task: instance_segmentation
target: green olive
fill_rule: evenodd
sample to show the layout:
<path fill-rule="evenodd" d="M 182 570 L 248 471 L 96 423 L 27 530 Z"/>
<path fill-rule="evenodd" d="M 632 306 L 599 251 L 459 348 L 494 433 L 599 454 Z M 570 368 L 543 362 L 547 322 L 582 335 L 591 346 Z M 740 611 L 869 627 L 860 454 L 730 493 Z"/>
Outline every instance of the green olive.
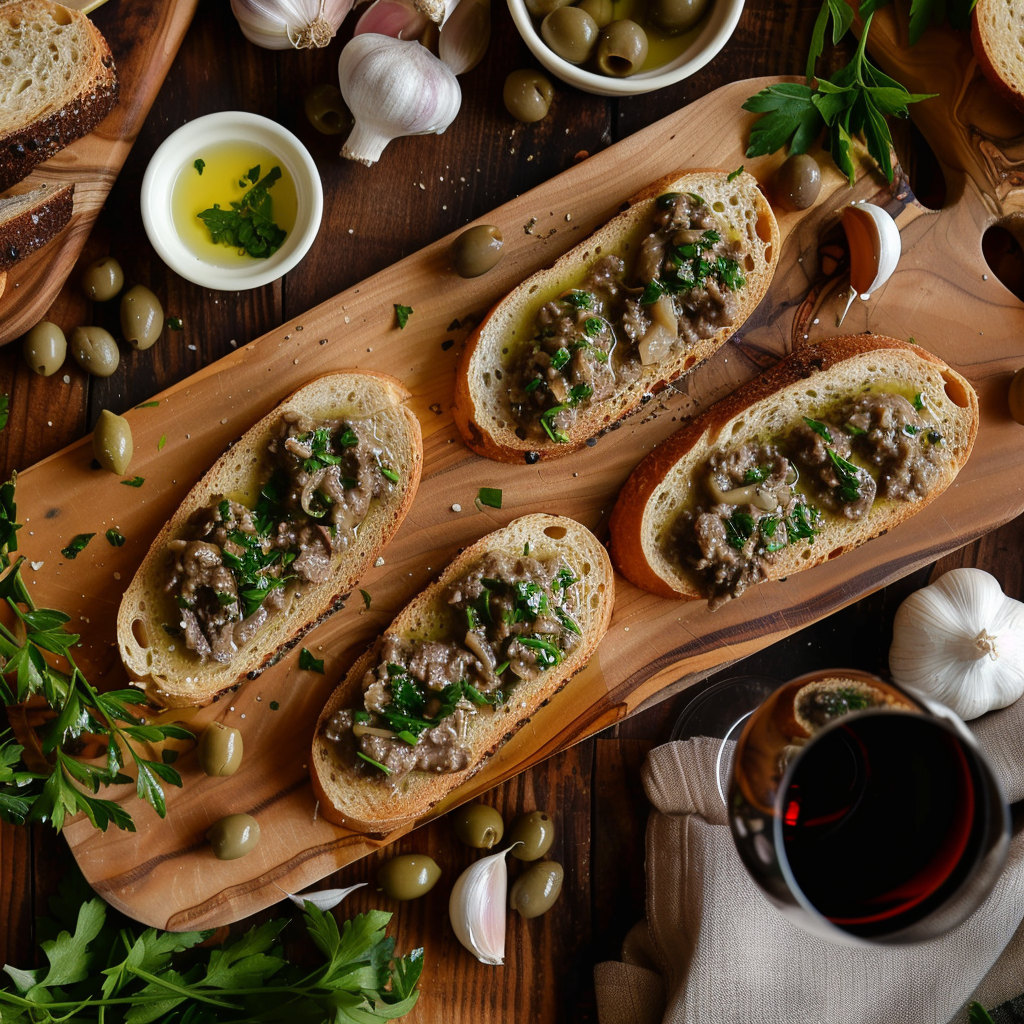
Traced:
<path fill-rule="evenodd" d="M 212 722 L 204 730 L 200 737 L 198 745 L 198 762 L 205 774 L 214 777 L 232 776 L 238 769 L 242 761 L 243 751 L 242 735 L 238 729 L 225 726 L 219 722 Z"/>
<path fill-rule="evenodd" d="M 1010 413 L 1013 419 L 1020 424 L 1024 424 L 1024 368 L 1016 372 L 1011 381 L 1008 393 L 1008 401 Z"/>
<path fill-rule="evenodd" d="M 783 162 L 776 174 L 776 191 L 779 199 L 793 210 L 803 210 L 812 206 L 818 197 L 821 185 L 821 175 L 818 163 L 809 154 L 793 154 Z"/>
<path fill-rule="evenodd" d="M 51 376 L 63 365 L 67 350 L 67 343 L 63 332 L 54 322 L 42 321 L 29 330 L 25 336 L 23 344 L 23 354 L 26 361 L 33 371 L 42 376 Z"/>
<path fill-rule="evenodd" d="M 377 874 L 378 887 L 391 899 L 402 901 L 414 899 L 424 895 L 431 890 L 440 877 L 441 870 L 433 859 L 424 855 L 400 855 L 389 860 L 380 868 Z"/>
<path fill-rule="evenodd" d="M 526 0 L 527 9 L 534 18 L 543 18 L 555 10 L 571 3 L 573 0 Z"/>
<path fill-rule="evenodd" d="M 96 301 L 107 301 L 115 297 L 120 291 L 124 283 L 124 277 L 119 262 L 111 257 L 103 257 L 93 262 L 86 267 L 81 278 L 81 287 L 87 298 Z"/>
<path fill-rule="evenodd" d="M 587 13 L 592 17 L 599 28 L 605 28 L 613 19 L 613 0 L 582 0 L 576 6 Z"/>
<path fill-rule="evenodd" d="M 640 69 L 648 54 L 648 41 L 646 33 L 638 24 L 628 19 L 621 19 L 612 22 L 602 30 L 598 43 L 596 60 L 598 68 L 602 73 L 615 77 L 627 77 Z"/>
<path fill-rule="evenodd" d="M 339 87 L 329 83 L 324 83 L 313 88 L 304 98 L 304 108 L 307 119 L 316 130 L 326 135 L 337 135 L 349 130 L 353 124 L 353 117 L 343 99 Z"/>
<path fill-rule="evenodd" d="M 216 857 L 221 860 L 231 860 L 241 858 L 253 850 L 258 844 L 260 837 L 260 828 L 256 819 L 246 813 L 237 813 L 220 819 L 208 831 L 206 837 L 211 844 Z"/>
<path fill-rule="evenodd" d="M 452 246 L 452 255 L 456 271 L 462 278 L 473 278 L 482 275 L 494 267 L 503 257 L 503 235 L 495 225 L 481 224 L 467 229 L 458 236 Z"/>
<path fill-rule="evenodd" d="M 457 838 L 468 846 L 478 849 L 491 849 L 501 841 L 504 831 L 504 823 L 500 814 L 495 808 L 479 803 L 465 804 L 452 812 L 452 821 Z"/>
<path fill-rule="evenodd" d="M 71 352 L 76 361 L 88 372 L 99 377 L 108 377 L 116 371 L 119 363 L 119 351 L 115 340 L 109 332 L 102 328 L 94 326 L 76 327 L 72 332 L 69 342 Z"/>
<path fill-rule="evenodd" d="M 528 868 L 515 880 L 510 893 L 510 906 L 518 911 L 523 918 L 534 918 L 547 912 L 557 899 L 560 893 L 564 874 L 562 866 L 555 861 L 539 861 Z"/>
<path fill-rule="evenodd" d="M 504 105 L 513 118 L 524 123 L 531 123 L 541 120 L 548 114 L 554 95 L 554 89 L 548 78 L 538 71 L 526 69 L 512 71 L 507 77 L 503 89 Z"/>
<path fill-rule="evenodd" d="M 592 52 L 596 43 L 599 31 L 597 24 L 588 13 L 576 7 L 561 7 L 545 17 L 541 26 L 541 36 L 554 53 L 570 63 L 579 64 L 588 59 Z"/>
<path fill-rule="evenodd" d="M 512 856 L 524 861 L 534 861 L 544 856 L 551 847 L 554 836 L 554 823 L 547 813 L 542 811 L 534 811 L 518 817 L 513 824 L 508 838 L 511 844 L 517 844 L 511 850 Z"/>
<path fill-rule="evenodd" d="M 93 435 L 93 447 L 94 455 L 103 468 L 122 476 L 126 473 L 133 454 L 133 439 L 130 425 L 126 419 L 107 410 L 103 410 L 94 428 Z"/>
<path fill-rule="evenodd" d="M 146 350 L 156 342 L 162 333 L 165 325 L 163 308 L 157 296 L 145 286 L 137 285 L 131 289 L 122 297 L 120 311 L 121 326 L 124 337 L 137 350 Z"/>
<path fill-rule="evenodd" d="M 697 23 L 707 10 L 710 0 L 650 0 L 647 10 L 648 18 L 666 33 L 672 35 L 687 31 Z"/>

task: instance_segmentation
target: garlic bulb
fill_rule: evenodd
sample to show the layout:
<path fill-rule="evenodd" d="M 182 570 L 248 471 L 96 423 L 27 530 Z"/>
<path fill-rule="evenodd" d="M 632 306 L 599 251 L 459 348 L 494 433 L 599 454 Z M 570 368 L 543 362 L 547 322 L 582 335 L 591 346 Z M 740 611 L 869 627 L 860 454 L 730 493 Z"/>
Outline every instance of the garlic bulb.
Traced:
<path fill-rule="evenodd" d="M 847 305 L 837 320 L 837 327 L 841 324 L 854 300 L 858 296 L 864 301 L 869 301 L 872 293 L 887 282 L 895 270 L 901 254 L 901 236 L 893 218 L 882 208 L 866 202 L 855 202 L 843 210 L 842 225 L 848 241 L 850 261 L 850 288 Z"/>
<path fill-rule="evenodd" d="M 943 703 L 967 721 L 988 711 L 1008 706 L 1024 694 L 1024 604 L 1005 595 L 996 580 L 989 573 L 971 567 L 950 570 L 935 583 L 908 596 L 896 613 L 889 656 L 891 676 L 900 686 Z"/>
<path fill-rule="evenodd" d="M 443 133 L 455 118 L 461 105 L 461 91 L 455 75 L 445 64 L 417 42 L 402 40 L 374 33 L 366 33 L 354 37 L 344 48 L 339 59 L 339 81 L 343 98 L 354 116 L 355 124 L 342 150 L 342 155 L 370 166 L 378 160 L 383 150 L 392 139 L 417 134 Z"/>
<path fill-rule="evenodd" d="M 470 865 L 458 878 L 451 893 L 449 909 L 452 926 L 459 941 L 483 963 L 501 966 L 504 957 L 507 890 L 507 871 L 505 859 L 515 844 L 506 850 L 483 858 Z"/>
<path fill-rule="evenodd" d="M 353 0 L 231 0 L 231 8 L 246 38 L 256 45 L 271 49 L 323 47 L 329 43 L 352 7 Z"/>

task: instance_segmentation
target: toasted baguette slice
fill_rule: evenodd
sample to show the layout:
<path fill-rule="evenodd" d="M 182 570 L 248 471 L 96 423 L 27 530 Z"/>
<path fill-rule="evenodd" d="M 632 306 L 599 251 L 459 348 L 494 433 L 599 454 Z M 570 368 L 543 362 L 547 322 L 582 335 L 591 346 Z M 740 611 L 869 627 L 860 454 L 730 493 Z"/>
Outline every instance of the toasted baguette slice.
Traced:
<path fill-rule="evenodd" d="M 155 700 L 168 707 L 195 706 L 209 702 L 214 696 L 262 670 L 334 610 L 339 597 L 348 593 L 394 535 L 411 505 L 419 483 L 422 464 L 422 443 L 418 420 L 404 404 L 410 396 L 396 379 L 377 373 L 353 370 L 320 377 L 302 387 L 245 433 L 195 485 L 153 543 L 121 601 L 116 632 L 122 660 L 131 677 Z M 316 419 L 374 419 L 375 435 L 384 445 L 399 479 L 382 498 L 373 501 L 352 545 L 331 555 L 331 574 L 325 581 L 293 589 L 287 606 L 271 614 L 250 642 L 228 663 L 202 662 L 182 639 L 169 636 L 163 625 L 176 623 L 180 616 L 172 597 L 164 592 L 169 542 L 185 535 L 189 517 L 225 495 L 252 507 L 266 478 L 265 446 L 278 430 L 283 414 L 294 410 Z"/>
<path fill-rule="evenodd" d="M 577 605 L 582 641 L 562 662 L 533 681 L 517 683 L 508 700 L 493 711 L 485 707 L 473 715 L 468 725 L 469 764 L 464 770 L 442 774 L 410 772 L 395 783 L 378 773 L 371 774 L 351 753 L 346 757 L 324 737 L 325 727 L 336 711 L 361 705 L 363 676 L 377 658 L 377 643 L 359 658 L 332 694 L 319 719 L 313 740 L 311 768 L 312 785 L 319 801 L 319 812 L 330 820 L 361 831 L 381 834 L 419 817 L 482 767 L 487 758 L 578 672 L 589 661 L 609 626 L 614 602 L 614 574 L 606 551 L 589 530 L 570 518 L 531 513 L 486 536 L 460 554 L 438 579 L 410 602 L 384 632 L 405 637 L 436 635 L 445 622 L 444 592 L 449 583 L 468 571 L 488 553 L 499 552 L 518 557 L 528 543 L 530 555 L 544 559 L 560 555 L 573 571 L 582 589 Z"/>
<path fill-rule="evenodd" d="M 636 585 L 659 596 L 696 599 L 710 596 L 700 575 L 667 557 L 661 542 L 681 512 L 701 500 L 703 484 L 697 477 L 712 450 L 733 448 L 747 441 L 784 436 L 806 418 L 824 417 L 830 408 L 867 390 L 926 395 L 928 415 L 941 432 L 947 455 L 933 489 L 919 500 L 876 499 L 867 515 L 857 521 L 826 514 L 825 523 L 812 542 L 798 541 L 776 553 L 766 578 L 777 580 L 835 557 L 898 525 L 931 502 L 951 483 L 970 455 L 978 427 L 978 399 L 970 383 L 936 356 L 915 345 L 876 335 L 841 336 L 799 350 L 706 410 L 689 425 L 653 450 L 635 469 L 620 494 L 610 520 L 610 545 L 615 566 Z"/>
<path fill-rule="evenodd" d="M 467 340 L 457 367 L 454 419 L 470 449 L 488 458 L 510 462 L 556 457 L 571 453 L 611 424 L 639 408 L 645 396 L 707 360 L 742 324 L 766 293 L 778 259 L 780 235 L 775 218 L 754 177 L 744 172 L 733 179 L 724 171 L 696 170 L 660 179 L 631 200 L 626 209 L 546 269 L 532 275 L 494 307 Z M 656 198 L 670 192 L 699 194 L 712 208 L 725 236 L 732 232 L 750 252 L 741 269 L 746 284 L 738 290 L 739 310 L 733 324 L 690 346 L 678 345 L 678 351 L 660 362 L 644 366 L 640 377 L 603 401 L 592 401 L 579 413 L 566 441 L 519 437 L 506 391 L 510 363 L 532 335 L 534 319 L 543 305 L 577 284 L 601 255 L 616 254 L 626 258 L 637 249 L 653 213 Z"/>
<path fill-rule="evenodd" d="M 0 51 L 5 55 L 0 64 L 0 192 L 22 179 L 36 165 L 89 132 L 108 114 L 117 100 L 118 82 L 110 47 L 86 15 L 48 0 L 12 0 L 0 6 Z"/>
<path fill-rule="evenodd" d="M 980 69 L 997 91 L 1024 112 L 1024 5 L 1018 0 L 1003 3 L 996 0 L 978 0 L 973 12 L 971 26 L 972 47 Z"/>
<path fill-rule="evenodd" d="M 67 225 L 72 215 L 74 183 L 58 186 L 44 184 L 26 193 L 0 198 L 0 270 L 6 270 L 25 257 L 51 240 Z"/>

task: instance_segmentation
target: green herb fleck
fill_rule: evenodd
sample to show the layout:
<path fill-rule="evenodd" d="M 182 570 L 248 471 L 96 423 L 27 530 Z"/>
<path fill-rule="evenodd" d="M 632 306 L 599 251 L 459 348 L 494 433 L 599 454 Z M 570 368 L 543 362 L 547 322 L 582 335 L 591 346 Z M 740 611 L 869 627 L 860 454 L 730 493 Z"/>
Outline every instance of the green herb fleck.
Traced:
<path fill-rule="evenodd" d="M 985 1008 L 979 1003 L 975 1001 L 970 1004 L 968 1010 L 968 1024 L 995 1024 L 994 1020 Z"/>
<path fill-rule="evenodd" d="M 364 601 L 365 607 L 366 610 L 370 610 L 372 601 L 371 595 L 364 589 L 360 589 L 360 593 Z"/>
<path fill-rule="evenodd" d="M 744 475 L 744 484 L 754 484 L 763 483 L 770 475 L 771 467 L 767 465 L 749 468 Z"/>
<path fill-rule="evenodd" d="M 165 328 L 174 331 L 180 332 L 183 328 L 183 322 L 181 318 L 176 316 L 169 316 L 165 318 Z"/>
<path fill-rule="evenodd" d="M 588 317 L 584 323 L 584 331 L 588 337 L 593 337 L 601 333 L 604 327 L 604 321 L 598 317 Z"/>
<path fill-rule="evenodd" d="M 140 488 L 144 484 L 145 480 L 142 476 L 136 476 L 129 480 L 127 479 L 119 481 L 124 485 L 136 488 Z"/>
<path fill-rule="evenodd" d="M 159 400 L 153 400 L 141 404 L 136 406 L 135 409 L 154 408 L 159 406 L 160 404 Z"/>
<path fill-rule="evenodd" d="M 308 670 L 322 674 L 324 673 L 324 660 L 315 658 L 309 650 L 304 647 L 300 649 L 299 666 L 300 670 Z"/>
<path fill-rule="evenodd" d="M 393 483 L 399 482 L 400 476 L 396 471 L 382 464 L 379 466 L 381 474 Z"/>
<path fill-rule="evenodd" d="M 824 423 L 808 417 L 803 417 L 804 422 L 812 431 L 820 436 L 825 440 L 827 444 L 833 444 L 834 440 L 829 429 Z"/>
<path fill-rule="evenodd" d="M 106 539 L 111 546 L 116 547 L 124 546 L 126 539 L 116 528 L 111 528 L 106 531 Z"/>
<path fill-rule="evenodd" d="M 925 405 L 923 393 L 920 392 L 915 394 L 912 405 L 916 411 L 921 411 L 924 409 Z"/>
<path fill-rule="evenodd" d="M 193 165 L 197 172 L 201 176 L 205 167 L 205 162 L 202 158 L 197 158 Z"/>
<path fill-rule="evenodd" d="M 537 389 L 543 382 L 541 377 L 536 377 L 528 383 L 524 389 L 526 393 L 531 393 Z"/>
<path fill-rule="evenodd" d="M 581 290 L 573 290 L 563 296 L 563 300 L 577 309 L 591 309 L 593 302 L 593 295 L 587 291 Z"/>
<path fill-rule="evenodd" d="M 727 176 L 727 182 L 731 183 L 733 181 L 744 172 L 744 165 L 741 164 L 737 169 L 731 172 Z"/>
<path fill-rule="evenodd" d="M 95 535 L 93 532 L 86 534 L 78 534 L 70 541 L 68 545 L 61 550 L 61 554 L 66 558 L 73 561 L 84 549 Z"/>
<path fill-rule="evenodd" d="M 167 438 L 166 440 L 166 435 L 161 435 L 161 436 L 157 444 L 158 451 L 162 451 L 166 444 Z"/>
<path fill-rule="evenodd" d="M 281 176 L 280 167 L 275 166 L 264 178 L 258 181 L 237 201 L 230 201 L 231 210 L 223 210 L 218 203 L 197 215 L 210 231 L 212 242 L 236 248 L 253 258 L 266 258 L 274 254 L 284 242 L 287 233 L 273 221 L 272 204 L 269 190 Z"/>
<path fill-rule="evenodd" d="M 358 757 L 372 766 L 378 769 L 388 776 L 391 774 L 391 770 L 381 763 L 371 758 L 362 752 L 357 750 L 356 753 Z"/>
<path fill-rule="evenodd" d="M 0 397 L 0 430 L 3 430 L 7 425 L 9 418 L 9 396 L 3 393 Z"/>
<path fill-rule="evenodd" d="M 413 307 L 399 304 L 393 305 L 399 329 L 404 329 L 410 316 L 414 313 Z"/>
<path fill-rule="evenodd" d="M 552 642 L 543 638 L 534 636 L 519 637 L 520 643 L 534 652 L 538 664 L 545 668 L 557 666 L 563 660 L 563 654 Z"/>
<path fill-rule="evenodd" d="M 476 502 L 478 505 L 485 505 L 492 508 L 501 509 L 502 505 L 502 490 L 497 488 L 481 487 L 476 498 Z"/>
<path fill-rule="evenodd" d="M 271 701 L 269 705 L 270 710 L 275 711 L 279 710 L 280 706 L 279 701 Z"/>
<path fill-rule="evenodd" d="M 371 714 L 364 710 L 356 710 L 353 714 L 353 721 L 357 724 L 369 724 L 371 720 Z"/>
<path fill-rule="evenodd" d="M 568 443 L 570 439 L 568 434 L 560 429 L 553 426 L 553 417 L 562 411 L 570 407 L 565 404 L 558 404 L 546 410 L 540 415 L 540 422 L 542 427 L 553 442 L 558 443 Z"/>
<path fill-rule="evenodd" d="M 838 492 L 841 499 L 845 502 L 853 502 L 859 500 L 861 496 L 860 485 L 861 481 L 859 468 L 842 457 L 832 449 L 828 448 L 828 455 L 836 472 L 839 482 Z"/>
<path fill-rule="evenodd" d="M 754 531 L 755 521 L 751 514 L 736 510 L 725 523 L 727 541 L 734 549 L 742 550 Z"/>
<path fill-rule="evenodd" d="M 552 369 L 559 370 L 568 363 L 571 357 L 569 350 L 563 347 L 556 350 L 556 352 L 552 355 L 550 363 Z"/>

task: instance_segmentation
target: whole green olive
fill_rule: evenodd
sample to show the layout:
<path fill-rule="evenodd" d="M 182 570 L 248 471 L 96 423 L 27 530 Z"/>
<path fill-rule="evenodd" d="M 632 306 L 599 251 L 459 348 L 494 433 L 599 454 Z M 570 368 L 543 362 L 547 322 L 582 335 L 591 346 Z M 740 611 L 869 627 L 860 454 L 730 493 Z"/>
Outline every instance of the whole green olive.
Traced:
<path fill-rule="evenodd" d="M 592 17 L 599 28 L 603 28 L 611 22 L 614 16 L 612 0 L 582 0 L 576 6 L 587 13 Z"/>
<path fill-rule="evenodd" d="M 1015 421 L 1024 425 L 1024 368 L 1016 372 L 1011 381 L 1008 392 L 1008 401 L 1010 414 Z"/>
<path fill-rule="evenodd" d="M 527 9 L 534 18 L 543 18 L 553 11 L 561 7 L 566 6 L 572 2 L 572 0 L 526 0 Z"/>
<path fill-rule="evenodd" d="M 378 870 L 377 877 L 378 887 L 391 899 L 402 901 L 414 899 L 424 895 L 431 890 L 440 877 L 441 870 L 433 859 L 424 855 L 400 855 L 389 860 Z"/>
<path fill-rule="evenodd" d="M 793 154 L 784 161 L 777 171 L 775 180 L 777 197 L 786 205 L 795 210 L 803 210 L 812 206 L 818 197 L 821 185 L 821 175 L 819 165 L 810 154 Z"/>
<path fill-rule="evenodd" d="M 124 283 L 124 276 L 120 265 L 117 260 L 111 257 L 103 257 L 87 265 L 81 277 L 81 286 L 86 297 L 94 301 L 108 301 L 119 293 Z"/>
<path fill-rule="evenodd" d="M 161 303 L 155 294 L 144 286 L 136 285 L 122 297 L 120 311 L 121 326 L 124 337 L 137 350 L 146 350 L 156 342 L 164 330 L 164 313 Z"/>
<path fill-rule="evenodd" d="M 495 225 L 481 224 L 466 229 L 455 240 L 452 246 L 452 255 L 456 271 L 462 278 L 472 278 L 482 275 L 494 267 L 503 257 L 503 235 Z"/>
<path fill-rule="evenodd" d="M 452 812 L 452 821 L 457 838 L 468 846 L 478 849 L 490 849 L 501 841 L 504 831 L 504 823 L 500 814 L 495 808 L 479 803 L 472 803 L 464 805 Z"/>
<path fill-rule="evenodd" d="M 549 111 L 554 95 L 554 89 L 548 78 L 538 71 L 526 69 L 512 71 L 507 77 L 503 89 L 503 101 L 508 112 L 517 120 L 524 123 L 532 123 L 543 119 Z"/>
<path fill-rule="evenodd" d="M 95 376 L 108 377 L 116 371 L 119 363 L 119 352 L 116 341 L 110 333 L 102 328 L 94 326 L 76 327 L 72 332 L 69 343 L 72 355 L 82 368 Z"/>
<path fill-rule="evenodd" d="M 23 354 L 26 361 L 33 371 L 42 376 L 49 376 L 55 373 L 62 365 L 66 356 L 67 344 L 63 331 L 54 323 L 47 321 L 42 321 L 30 329 L 25 336 L 23 344 Z"/>
<path fill-rule="evenodd" d="M 512 856 L 524 861 L 534 861 L 544 856 L 551 847 L 554 837 L 554 823 L 547 813 L 542 811 L 534 811 L 518 817 L 513 824 L 508 839 L 513 846 L 511 850 Z"/>
<path fill-rule="evenodd" d="M 354 122 L 352 115 L 344 101 L 337 85 L 324 83 L 313 88 L 304 98 L 304 108 L 307 119 L 316 130 L 326 135 L 336 135 L 351 129 Z"/>
<path fill-rule="evenodd" d="M 126 419 L 107 410 L 103 410 L 94 428 L 92 442 L 94 455 L 103 468 L 122 476 L 126 473 L 133 454 L 133 439 L 130 425 Z"/>
<path fill-rule="evenodd" d="M 671 35 L 686 31 L 693 27 L 704 14 L 710 4 L 710 0 L 650 0 L 647 10 L 648 18 L 659 28 Z"/>
<path fill-rule="evenodd" d="M 510 906 L 518 911 L 523 918 L 534 918 L 547 912 L 557 899 L 560 893 L 564 874 L 562 866 L 555 861 L 539 861 L 526 869 L 514 882 L 510 892 Z"/>
<path fill-rule="evenodd" d="M 244 856 L 257 847 L 260 837 L 260 828 L 256 819 L 246 813 L 237 813 L 220 819 L 207 831 L 206 838 L 211 844 L 216 857 L 221 860 L 233 860 Z"/>
<path fill-rule="evenodd" d="M 596 22 L 588 13 L 576 7 L 567 6 L 557 9 L 545 17 L 541 25 L 541 35 L 548 46 L 554 53 L 570 63 L 579 64 L 588 59 L 596 44 L 599 30 Z"/>
<path fill-rule="evenodd" d="M 220 777 L 233 775 L 238 769 L 242 761 L 243 751 L 242 735 L 238 729 L 226 726 L 219 722 L 212 722 L 204 730 L 200 737 L 197 751 L 199 765 L 207 776 Z"/>
<path fill-rule="evenodd" d="M 615 77 L 627 77 L 640 69 L 648 54 L 648 41 L 646 33 L 638 24 L 628 19 L 621 19 L 612 22 L 602 30 L 598 43 L 596 59 L 597 66 L 602 73 Z"/>

